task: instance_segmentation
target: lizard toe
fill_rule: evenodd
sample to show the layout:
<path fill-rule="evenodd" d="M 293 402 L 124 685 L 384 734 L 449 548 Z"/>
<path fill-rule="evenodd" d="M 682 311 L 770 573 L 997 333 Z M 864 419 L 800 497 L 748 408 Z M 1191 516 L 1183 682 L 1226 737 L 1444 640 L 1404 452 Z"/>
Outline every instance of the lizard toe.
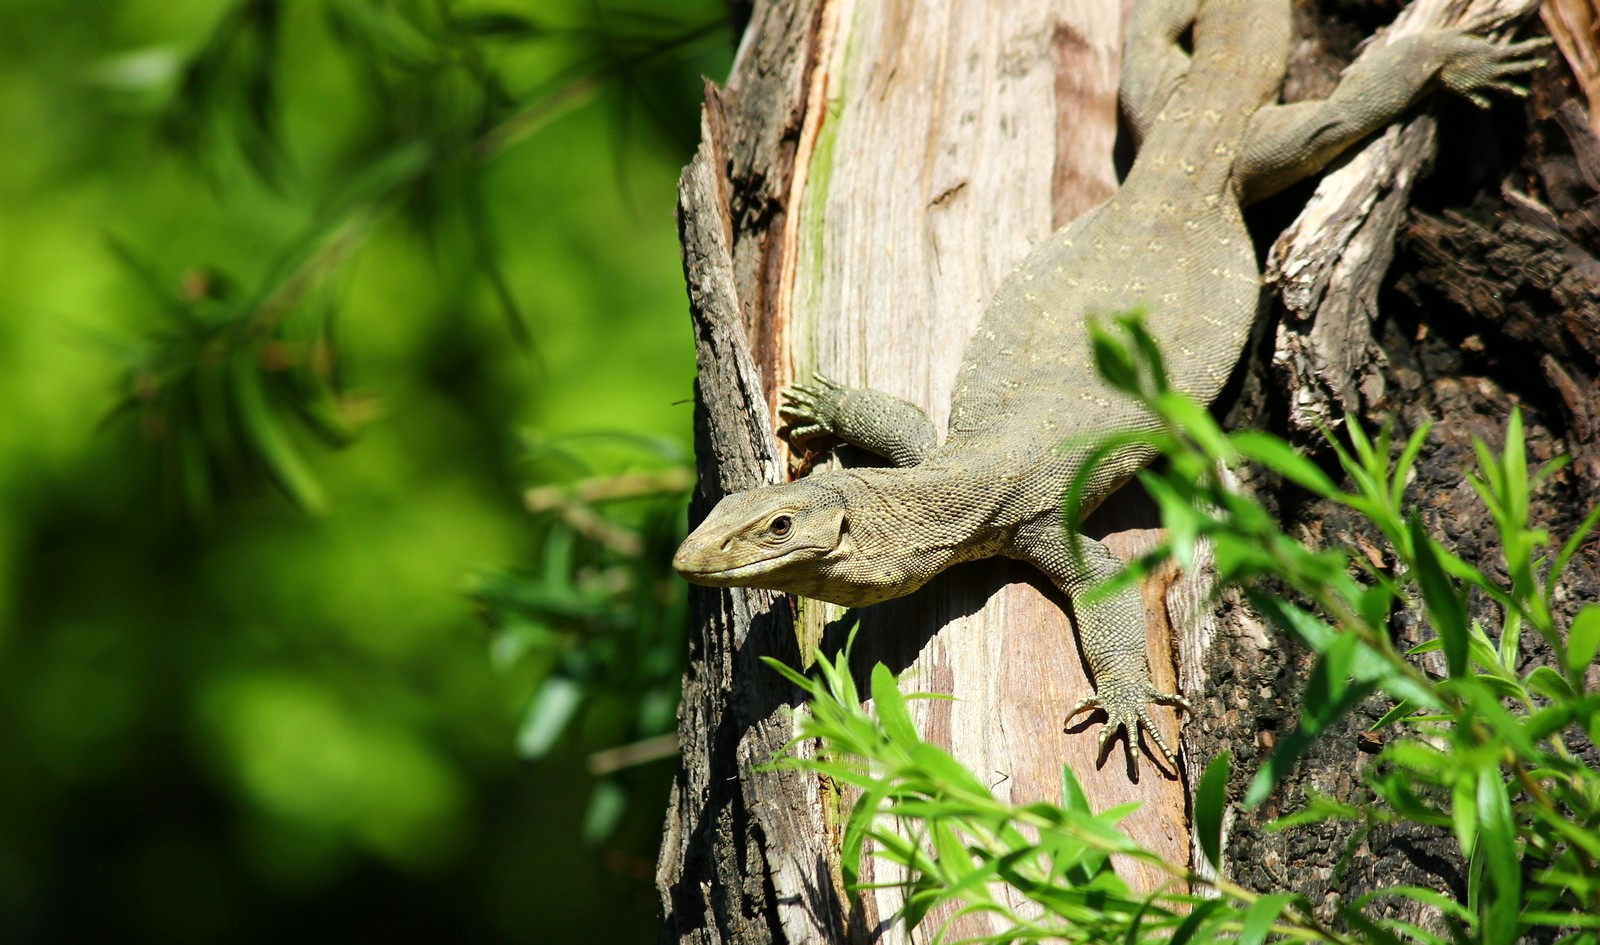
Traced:
<path fill-rule="evenodd" d="M 1176 755 L 1163 738 L 1148 708 L 1152 704 L 1168 705 L 1185 712 L 1191 712 L 1189 704 L 1181 695 L 1160 692 L 1149 686 L 1133 683 L 1112 683 L 1079 702 L 1067 715 L 1068 720 L 1087 710 L 1098 709 L 1105 711 L 1107 719 L 1098 743 L 1101 760 L 1105 757 L 1109 743 L 1119 731 L 1127 731 L 1131 750 L 1136 750 L 1141 729 L 1149 736 L 1150 742 L 1170 767 L 1177 769 Z"/>

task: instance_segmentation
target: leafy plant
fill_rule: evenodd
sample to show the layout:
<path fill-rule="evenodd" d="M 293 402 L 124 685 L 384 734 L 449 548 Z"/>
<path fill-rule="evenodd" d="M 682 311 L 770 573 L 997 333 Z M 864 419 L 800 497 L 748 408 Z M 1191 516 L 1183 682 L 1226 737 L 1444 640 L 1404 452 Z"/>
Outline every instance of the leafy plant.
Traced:
<path fill-rule="evenodd" d="M 600 780 L 591 796 L 584 834 L 591 843 L 605 839 L 624 812 L 628 795 L 616 778 L 628 767 L 674 755 L 687 591 L 668 563 L 686 525 L 685 503 L 695 476 L 681 450 L 668 442 L 590 434 L 529 442 L 528 456 L 537 485 L 527 489 L 523 502 L 534 518 L 536 552 L 531 568 L 479 573 L 473 597 L 491 632 L 490 650 L 498 667 L 534 665 L 538 680 L 524 710 L 517 748 L 525 759 L 543 759 L 588 716 L 607 710 L 623 717 L 608 730 L 622 733 L 622 744 L 590 754 L 590 769 Z"/>
<path fill-rule="evenodd" d="M 328 32 L 365 95 L 327 165 L 306 173 L 291 158 L 305 143 L 288 140 L 280 114 L 285 44 L 305 37 L 283 29 L 289 6 L 280 0 L 235 0 L 222 6 L 211 33 L 187 56 L 164 47 L 125 54 L 97 71 L 105 91 L 157 110 L 164 137 L 202 171 L 221 195 L 237 197 L 251 181 L 272 190 L 301 221 L 290 239 L 263 239 L 258 272 L 229 272 L 195 263 L 175 278 L 119 241 L 113 247 L 156 298 L 164 321 L 128 351 L 120 413 L 138 413 L 144 436 L 156 445 L 186 510 L 202 514 L 233 496 L 274 488 L 303 508 L 317 511 L 325 501 L 302 444 L 305 432 L 332 446 L 348 442 L 375 413 L 371 400 L 345 393 L 348 357 L 335 329 L 341 277 L 376 237 L 401 221 L 425 241 L 444 284 L 462 296 L 444 308 L 462 308 L 480 287 L 504 315 L 510 336 L 529 351 L 534 341 L 508 274 L 489 200 L 489 171 L 495 161 L 555 119 L 606 94 L 619 109 L 619 134 L 640 114 L 658 129 L 683 134 L 694 124 L 664 119 L 663 88 L 693 88 L 692 72 L 669 84 L 661 78 L 727 28 L 726 10 L 690 5 L 664 15 L 596 3 L 546 10 L 539 18 L 507 10 L 466 9 L 451 0 L 321 0 Z"/>
<path fill-rule="evenodd" d="M 1600 738 L 1600 694 L 1589 690 L 1585 675 L 1600 647 L 1600 605 L 1589 602 L 1568 618 L 1554 600 L 1561 574 L 1600 521 L 1598 509 L 1552 554 L 1549 535 L 1528 523 L 1529 493 L 1560 465 L 1528 469 L 1520 415 L 1513 410 L 1503 454 L 1479 444 L 1473 486 L 1498 531 L 1508 581 L 1496 581 L 1441 545 L 1403 504 L 1404 485 L 1428 433 L 1423 428 L 1398 445 L 1387 428 L 1373 439 L 1349 422 L 1347 447 L 1327 434 L 1348 488 L 1274 436 L 1255 431 L 1224 433 L 1204 409 L 1168 386 L 1158 346 L 1135 313 L 1092 331 L 1101 376 L 1150 410 L 1155 428 L 1068 447 L 1087 457 L 1066 498 L 1066 517 L 1075 519 L 1093 465 L 1114 449 L 1136 443 L 1154 448 L 1167 462 L 1138 476 L 1161 508 L 1167 540 L 1098 590 L 1107 595 L 1169 560 L 1191 566 L 1200 541 L 1210 542 L 1219 579 L 1238 586 L 1263 617 L 1318 655 L 1304 692 L 1298 727 L 1251 777 L 1243 802 L 1253 807 L 1269 796 L 1316 736 L 1377 690 L 1395 702 L 1375 727 L 1396 731 L 1363 776 L 1372 799 L 1320 797 L 1276 825 L 1280 829 L 1327 819 L 1428 824 L 1451 829 L 1466 871 L 1465 897 L 1410 885 L 1386 889 L 1339 906 L 1327 924 L 1293 889 L 1251 891 L 1161 860 L 1114 827 L 1125 809 L 1091 812 L 1071 771 L 1063 771 L 1063 805 L 1001 803 L 972 774 L 916 734 L 891 675 L 880 665 L 872 673 L 873 715 L 862 710 L 843 653 L 813 680 L 771 663 L 812 698 L 800 738 L 822 740 L 821 755 L 784 761 L 837 780 L 859 791 L 846 823 L 842 859 L 852 884 L 867 840 L 907 876 L 903 920 L 914 927 L 939 906 L 1000 915 L 1005 929 L 983 941 L 1204 941 L 1218 939 L 1396 943 L 1513 942 L 1535 930 L 1571 945 L 1600 942 L 1600 778 L 1593 761 Z M 1386 570 L 1339 547 L 1310 549 L 1282 531 L 1262 505 L 1224 485 L 1219 469 L 1248 459 L 1317 496 L 1360 514 L 1386 539 L 1394 566 Z M 1211 763 L 1197 788 L 1193 806 L 1203 854 L 1218 868 L 1230 762 L 1225 754 Z M 1132 894 L 1111 869 L 1112 853 L 1149 862 L 1175 882 L 1148 895 Z M 1408 653 L 1398 652 L 1389 635 L 1390 614 L 1409 610 L 1432 635 Z M 1372 905 L 1385 896 L 1411 899 L 1435 914 L 1429 928 L 1378 915 Z M 1442 650 L 1447 674 L 1434 679 L 1406 657 Z M 1498 617 L 1492 633 L 1471 617 L 1482 600 Z M 1523 632 L 1534 631 L 1549 659 L 1524 652 Z M 996 887 L 1004 885 L 1036 908 L 1023 914 Z"/>

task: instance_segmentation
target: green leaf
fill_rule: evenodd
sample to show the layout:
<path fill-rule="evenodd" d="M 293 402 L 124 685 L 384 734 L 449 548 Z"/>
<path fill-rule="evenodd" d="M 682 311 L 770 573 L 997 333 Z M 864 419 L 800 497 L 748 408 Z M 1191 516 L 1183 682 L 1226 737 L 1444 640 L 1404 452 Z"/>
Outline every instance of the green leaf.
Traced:
<path fill-rule="evenodd" d="M 1135 395 L 1140 392 L 1139 377 L 1137 367 L 1130 352 L 1102 326 L 1092 319 L 1089 326 L 1096 371 L 1111 387 L 1122 392 Z"/>
<path fill-rule="evenodd" d="M 1567 639 L 1566 667 L 1574 682 L 1580 681 L 1600 650 L 1600 604 L 1590 603 L 1582 607 L 1572 622 Z"/>
<path fill-rule="evenodd" d="M 1600 915 L 1588 915 L 1571 912 L 1541 912 L 1524 912 L 1520 918 L 1530 924 L 1554 927 L 1600 929 Z M 1588 941 L 1594 941 L 1591 936 Z"/>
<path fill-rule="evenodd" d="M 1396 462 L 1391 477 L 1391 487 L 1390 498 L 1391 508 L 1398 509 L 1401 504 L 1404 489 L 1410 476 L 1411 469 L 1425 442 L 1431 427 L 1429 423 L 1424 423 L 1409 437 L 1406 445 Z"/>
<path fill-rule="evenodd" d="M 1201 449 L 1208 459 L 1226 461 L 1230 460 L 1234 454 L 1229 442 L 1212 416 L 1205 408 L 1181 393 L 1169 390 L 1155 398 L 1152 405 L 1156 412 L 1192 440 Z"/>
<path fill-rule="evenodd" d="M 1527 701 L 1527 693 L 1520 684 L 1500 677 L 1486 674 L 1476 674 L 1470 677 L 1495 694 L 1498 698 L 1507 699 L 1523 702 Z"/>
<path fill-rule="evenodd" d="M 611 837 L 628 806 L 629 792 L 613 778 L 604 778 L 597 783 L 591 794 L 584 814 L 580 833 L 585 843 L 590 846 L 598 846 Z"/>
<path fill-rule="evenodd" d="M 1414 713 L 1418 708 L 1408 700 L 1400 700 L 1369 728 L 1369 732 L 1380 730 Z"/>
<path fill-rule="evenodd" d="M 1202 524 L 1206 522 L 1206 516 L 1196 508 L 1193 499 L 1177 492 L 1165 478 L 1141 471 L 1136 475 L 1147 494 L 1156 501 L 1161 517 L 1162 525 L 1167 531 L 1167 545 L 1174 561 L 1185 571 L 1192 571 L 1197 541 Z"/>
<path fill-rule="evenodd" d="M 1212 916 L 1221 909 L 1224 903 L 1219 899 L 1209 899 L 1196 906 L 1173 933 L 1167 945 L 1186 945 Z"/>
<path fill-rule="evenodd" d="M 232 360 L 230 373 L 242 427 L 256 453 L 286 496 L 304 511 L 319 514 L 326 510 L 326 498 L 320 485 L 282 425 L 278 407 L 268 400 L 262 371 L 253 359 L 240 356 Z"/>
<path fill-rule="evenodd" d="M 1196 792 L 1194 802 L 1194 815 L 1195 827 L 1204 855 L 1213 868 L 1221 870 L 1221 834 L 1227 802 L 1227 787 L 1230 770 L 1230 754 L 1225 750 L 1207 765 Z"/>
<path fill-rule="evenodd" d="M 1069 765 L 1063 765 L 1062 772 L 1062 789 L 1061 808 L 1070 813 L 1090 814 L 1091 812 L 1086 795 L 1079 781 Z"/>
<path fill-rule="evenodd" d="M 1466 772 L 1454 782 L 1452 790 L 1451 814 L 1453 831 L 1464 857 L 1470 857 L 1477 843 L 1478 829 L 1477 802 L 1476 792 L 1477 788 L 1476 779 L 1471 772 Z"/>
<path fill-rule="evenodd" d="M 894 675 L 883 663 L 876 663 L 871 672 L 871 690 L 877 717 L 889 739 L 905 747 L 920 743 L 920 738 L 910 716 Z"/>
<path fill-rule="evenodd" d="M 1412 885 L 1399 885 L 1373 891 L 1363 895 L 1349 905 L 1353 909 L 1363 909 L 1372 902 L 1382 898 L 1393 897 L 1401 897 L 1408 898 L 1432 907 L 1464 923 L 1470 928 L 1476 923 L 1475 917 L 1457 900 L 1435 890 Z"/>
<path fill-rule="evenodd" d="M 1359 910 L 1346 906 L 1339 912 L 1352 929 L 1360 933 L 1364 937 L 1356 940 L 1375 945 L 1405 945 L 1407 944 L 1386 928 L 1376 923 Z"/>
<path fill-rule="evenodd" d="M 1277 437 L 1258 431 L 1244 431 L 1231 435 L 1232 444 L 1239 453 L 1254 462 L 1275 472 L 1316 495 L 1331 498 L 1337 491 L 1335 484 L 1315 463 L 1296 452 L 1291 446 Z"/>
<path fill-rule="evenodd" d="M 1479 829 L 1486 869 L 1493 891 L 1485 914 L 1484 937 L 1486 942 L 1509 945 L 1517 940 L 1521 896 L 1521 859 L 1517 850 L 1515 825 L 1512 819 L 1509 799 L 1500 769 L 1496 766 L 1479 769 L 1476 794 Z"/>
<path fill-rule="evenodd" d="M 1137 307 L 1116 317 L 1116 321 L 1128 335 L 1133 344 L 1133 350 L 1141 361 L 1152 383 L 1153 393 L 1160 394 L 1168 390 L 1168 376 L 1160 346 L 1146 325 L 1146 310 L 1142 307 Z"/>
<path fill-rule="evenodd" d="M 549 31 L 531 20 L 519 14 L 506 11 L 487 11 L 480 13 L 455 16 L 451 25 L 461 32 L 469 35 L 519 39 L 542 37 L 548 35 Z"/>
<path fill-rule="evenodd" d="M 1466 673 L 1469 641 L 1469 626 L 1464 598 L 1446 575 L 1440 561 L 1442 551 L 1423 528 L 1420 518 L 1413 516 L 1409 522 L 1414 560 L 1414 571 L 1427 608 L 1429 620 L 1443 642 L 1449 673 L 1453 677 Z"/>
<path fill-rule="evenodd" d="M 1548 600 L 1558 583 L 1558 579 L 1573 556 L 1589 536 L 1591 532 L 1600 522 L 1600 506 L 1596 506 L 1585 517 L 1578 527 L 1563 544 L 1552 565 L 1547 579 L 1545 595 Z"/>
<path fill-rule="evenodd" d="M 1346 674 L 1353 660 L 1357 642 L 1351 634 L 1339 634 L 1318 661 L 1306 686 L 1304 707 L 1298 727 L 1280 742 L 1277 748 L 1253 777 L 1244 802 L 1247 807 L 1253 807 L 1265 800 L 1275 785 L 1287 777 L 1297 759 L 1325 728 L 1350 711 L 1377 687 L 1374 681 L 1349 682 Z"/>
<path fill-rule="evenodd" d="M 1275 893 L 1262 896 L 1250 906 L 1244 917 L 1237 941 L 1238 945 L 1262 945 L 1273 924 L 1278 918 L 1287 904 L 1293 900 L 1293 893 Z"/>
<path fill-rule="evenodd" d="M 822 694 L 816 681 L 806 676 L 774 657 L 763 655 L 760 660 L 787 680 L 814 698 Z"/>
<path fill-rule="evenodd" d="M 1275 832 L 1292 827 L 1338 819 L 1355 821 L 1363 818 L 1363 811 L 1359 808 L 1313 791 L 1309 793 L 1306 807 L 1300 811 L 1274 819 L 1265 825 L 1265 831 Z"/>
<path fill-rule="evenodd" d="M 526 758 L 540 758 L 546 755 L 573 718 L 585 695 L 584 686 L 566 676 L 551 675 L 538 691 L 525 711 L 517 742 L 520 755 Z"/>
<path fill-rule="evenodd" d="M 1578 695 L 1566 678 L 1547 666 L 1538 666 L 1528 676 L 1526 682 L 1528 688 L 1554 702 L 1565 702 L 1577 699 Z"/>

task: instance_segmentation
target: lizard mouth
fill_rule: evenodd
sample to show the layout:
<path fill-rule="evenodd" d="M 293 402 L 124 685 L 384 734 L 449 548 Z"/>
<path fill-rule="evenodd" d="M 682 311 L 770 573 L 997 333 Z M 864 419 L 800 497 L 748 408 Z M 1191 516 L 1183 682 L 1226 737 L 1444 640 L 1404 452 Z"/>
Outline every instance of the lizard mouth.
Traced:
<path fill-rule="evenodd" d="M 690 542 L 686 542 L 674 557 L 673 568 L 680 576 L 694 583 L 710 586 L 751 586 L 749 580 L 770 573 L 779 565 L 798 552 L 810 550 L 802 547 L 790 547 L 756 560 L 729 566 L 722 566 L 706 561 L 697 553 L 700 549 L 692 547 Z"/>

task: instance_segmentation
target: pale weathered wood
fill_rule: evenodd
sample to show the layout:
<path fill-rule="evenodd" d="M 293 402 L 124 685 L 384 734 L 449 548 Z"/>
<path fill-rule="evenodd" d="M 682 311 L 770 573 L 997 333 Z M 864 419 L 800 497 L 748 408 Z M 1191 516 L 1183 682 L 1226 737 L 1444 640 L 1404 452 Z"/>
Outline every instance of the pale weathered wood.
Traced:
<path fill-rule="evenodd" d="M 1114 189 L 1115 94 L 1120 46 L 1120 12 L 1109 4 L 1036 0 L 998 5 L 982 0 L 939 3 L 847 3 L 828 64 L 827 117 L 807 170 L 808 185 L 801 201 L 790 347 L 799 375 L 817 369 L 846 383 L 885 389 L 922 406 L 942 431 L 963 350 L 997 282 L 1060 222 L 1104 200 Z M 880 658 L 904 675 L 905 687 L 955 696 L 916 707 L 920 729 L 1016 802 L 1059 798 L 1060 765 L 1071 764 L 1097 807 L 1137 799 L 1145 804 L 1125 825 L 1142 842 L 1181 863 L 1189 860 L 1182 785 L 1141 758 L 1143 778 L 1133 782 L 1120 744 L 1103 766 L 1098 763 L 1098 724 L 1085 720 L 1063 731 L 1063 712 L 1091 690 L 1059 594 L 1028 566 L 997 561 L 957 569 L 916 596 L 865 611 L 856 658 L 863 667 Z M 1157 685 L 1174 684 L 1166 626 L 1155 624 Z M 868 927 L 894 913 L 899 891 L 886 888 L 867 903 Z M 836 608 L 807 606 L 800 617 L 814 632 L 840 616 Z M 1130 866 L 1131 878 L 1144 887 L 1159 881 L 1155 874 Z M 867 879 L 892 882 L 882 863 L 867 863 Z M 1177 727 L 1163 710 L 1169 741 Z"/>
<path fill-rule="evenodd" d="M 776 390 L 800 367 L 896 392 L 924 406 L 942 429 L 961 352 L 995 285 L 1041 238 L 1112 192 L 1121 11 L 1084 0 L 1030 0 L 1000 8 L 983 1 L 874 3 L 834 0 L 799 10 L 790 4 L 758 4 L 726 94 L 709 96 L 706 145 L 685 176 L 682 196 L 686 257 L 701 358 L 703 502 L 729 489 L 765 480 L 781 451 L 768 432 Z M 1181 863 L 1189 859 L 1182 784 L 1143 752 L 1135 781 L 1120 742 L 1103 766 L 1097 756 L 1098 720 L 1062 727 L 1064 711 L 1090 690 L 1060 594 L 1026 565 L 995 561 L 958 569 L 913 597 L 866 611 L 856 661 L 861 672 L 880 658 L 905 675 L 907 686 L 957 697 L 919 707 L 921 729 L 1017 802 L 1058 798 L 1061 763 L 1072 764 L 1098 808 L 1136 798 L 1146 805 L 1126 825 L 1142 842 Z M 683 710 L 684 768 L 676 788 L 660 876 L 671 941 L 745 941 L 764 902 L 788 941 L 829 941 L 838 927 L 829 819 L 817 790 L 748 769 L 791 732 L 770 672 L 753 664 L 753 645 L 793 658 L 796 645 L 773 640 L 783 607 L 765 594 L 696 590 L 700 630 Z M 1156 684 L 1175 685 L 1162 584 L 1149 589 Z M 1126 555 L 1154 539 L 1148 514 L 1121 536 L 1114 502 L 1097 519 L 1096 533 Z M 896 908 L 888 894 L 869 901 L 851 923 L 858 932 L 877 928 Z M 796 864 L 765 881 L 748 875 L 739 894 L 691 885 L 732 883 L 738 871 Z M 800 602 L 801 637 L 820 638 L 824 607 Z M 760 837 L 763 857 L 746 860 L 738 845 Z M 1132 870 L 1137 885 L 1152 885 L 1155 874 Z M 736 743 L 726 742 L 729 718 L 738 718 Z M 1176 722 L 1165 716 L 1165 736 L 1175 744 Z M 789 806 L 780 818 L 761 803 Z M 761 423 L 736 415 L 753 407 Z"/>

